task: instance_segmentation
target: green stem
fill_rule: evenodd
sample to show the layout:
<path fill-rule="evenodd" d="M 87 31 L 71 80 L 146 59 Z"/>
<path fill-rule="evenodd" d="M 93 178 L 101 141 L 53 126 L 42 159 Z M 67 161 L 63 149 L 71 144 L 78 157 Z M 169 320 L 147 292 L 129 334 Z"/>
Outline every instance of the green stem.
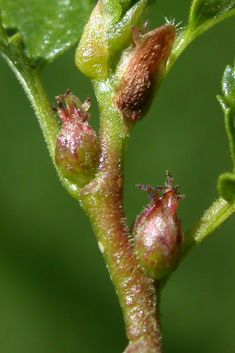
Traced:
<path fill-rule="evenodd" d="M 186 29 L 180 33 L 177 37 L 172 51 L 168 60 L 165 74 L 166 76 L 167 74 L 177 59 L 184 50 L 191 42 L 194 38 L 192 38 L 190 30 Z"/>
<path fill-rule="evenodd" d="M 58 136 L 60 129 L 59 125 L 55 117 L 48 99 L 42 85 L 41 77 L 38 72 L 34 69 L 35 86 L 31 87 L 26 93 L 32 104 L 36 114 L 46 142 L 47 144 L 50 155 L 54 163 L 54 155 L 57 136 Z"/>
<path fill-rule="evenodd" d="M 235 204 L 231 204 L 226 201 L 221 197 L 214 202 L 211 206 L 204 214 L 185 234 L 185 243 L 182 260 L 190 251 L 211 233 L 221 224 L 233 213 L 235 212 Z M 173 272 L 163 278 L 160 282 L 160 287 L 162 291 L 169 279 Z"/>
<path fill-rule="evenodd" d="M 225 110 L 224 118 L 225 116 L 225 127 L 227 132 L 229 143 L 230 151 L 233 162 L 233 173 L 235 173 L 235 130 L 234 119 L 234 115 L 233 111 L 229 108 Z"/>
<path fill-rule="evenodd" d="M 192 7 L 191 9 L 191 13 L 189 17 L 189 21 L 185 30 L 184 30 L 178 35 L 176 40 L 171 54 L 168 61 L 166 71 L 166 75 L 174 63 L 186 47 L 197 37 L 203 33 L 211 27 L 225 19 L 235 14 L 235 9 L 228 9 L 221 14 L 217 14 L 212 17 L 208 17 L 201 25 L 197 27 L 197 23 L 194 22 L 191 17 L 192 15 Z M 218 3 L 218 11 L 220 7 Z M 195 1 L 195 7 L 197 6 Z"/>
<path fill-rule="evenodd" d="M 72 183 L 63 176 L 57 167 L 54 159 L 56 142 L 58 135 L 60 131 L 60 126 L 54 114 L 47 96 L 43 87 L 41 77 L 37 71 L 35 70 L 34 74 L 35 78 L 35 86 L 31 87 L 28 93 L 26 90 L 26 92 L 33 106 L 41 128 L 43 132 L 44 137 L 47 144 L 50 155 L 59 177 L 61 179 L 62 183 L 73 198 L 78 199 L 79 189 L 76 184 Z"/>
<path fill-rule="evenodd" d="M 81 197 L 81 203 L 84 209 L 89 216 L 98 240 L 99 245 L 109 269 L 112 280 L 115 286 L 124 315 L 127 335 L 130 341 L 130 352 L 136 352 L 140 353 L 138 343 L 134 351 L 132 345 L 136 345 L 136 342 L 145 342 L 145 350 L 141 351 L 143 353 L 147 353 L 147 349 L 152 349 L 151 352 L 162 353 L 158 308 L 159 304 L 159 295 L 156 283 L 145 274 L 138 262 L 133 250 L 132 241 L 126 224 L 123 206 L 123 164 L 124 154 L 126 147 L 127 137 L 130 127 L 126 126 L 122 118 L 113 105 L 113 92 L 108 80 L 105 82 L 95 82 L 94 86 L 99 104 L 101 116 L 101 132 L 100 130 L 102 152 L 99 172 L 94 180 L 83 188 L 80 193 Z M 125 351 L 129 352 L 129 348 Z"/>
<path fill-rule="evenodd" d="M 67 190 L 75 199 L 78 199 L 78 195 L 79 191 L 77 185 L 72 183 L 62 176 L 55 163 L 55 159 L 54 158 L 56 142 L 60 129 L 60 127 L 51 107 L 51 105 L 42 84 L 41 76 L 36 69 L 27 68 L 21 73 L 11 60 L 5 56 L 4 57 L 16 75 L 23 87 L 27 96 L 31 103 L 33 107 L 43 133 L 51 158 L 56 169 L 59 177 Z"/>
<path fill-rule="evenodd" d="M 54 114 L 47 96 L 42 84 L 41 75 L 34 69 L 35 85 L 33 86 L 27 86 L 26 93 L 33 106 L 45 139 L 51 158 L 56 169 L 59 177 L 61 179 L 62 183 L 73 198 L 78 199 L 79 190 L 76 184 L 72 183 L 63 176 L 58 169 L 55 163 L 55 150 L 56 142 L 58 135 L 60 131 L 60 126 Z"/>
<path fill-rule="evenodd" d="M 215 201 L 209 209 L 208 209 L 200 220 L 186 232 L 185 236 L 186 242 L 185 241 L 184 256 L 191 250 L 207 236 L 212 232 L 230 216 L 235 210 L 235 204 L 230 204 L 220 197 L 219 199 Z"/>

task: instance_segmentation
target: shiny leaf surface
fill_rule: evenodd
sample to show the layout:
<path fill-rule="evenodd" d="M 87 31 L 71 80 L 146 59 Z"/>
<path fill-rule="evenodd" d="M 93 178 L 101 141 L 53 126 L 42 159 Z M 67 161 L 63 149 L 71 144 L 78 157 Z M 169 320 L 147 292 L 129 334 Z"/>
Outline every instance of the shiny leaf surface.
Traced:
<path fill-rule="evenodd" d="M 22 43 L 33 65 L 37 66 L 46 62 L 50 62 L 57 56 L 62 53 L 78 41 L 81 35 L 83 28 L 87 21 L 95 2 L 91 0 L 42 0 L 38 1 L 30 0 L 0 0 L 0 7 L 2 10 L 3 24 L 9 35 L 19 32 L 21 36 Z"/>
<path fill-rule="evenodd" d="M 233 14 L 235 10 L 235 1 L 233 0 L 195 0 L 192 5 L 190 14 L 189 23 L 193 32 L 197 29 L 202 26 L 211 26 L 216 20 L 221 19 L 225 16 L 225 17 L 229 16 Z"/>

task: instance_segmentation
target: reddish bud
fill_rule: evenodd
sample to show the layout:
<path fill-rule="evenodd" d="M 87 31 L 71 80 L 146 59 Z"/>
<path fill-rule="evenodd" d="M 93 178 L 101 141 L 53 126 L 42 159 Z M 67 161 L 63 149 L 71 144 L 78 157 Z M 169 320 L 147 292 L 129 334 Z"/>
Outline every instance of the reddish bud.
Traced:
<path fill-rule="evenodd" d="M 82 105 L 81 101 L 68 90 L 65 95 L 60 95 L 56 97 L 58 106 L 59 108 L 52 107 L 58 114 L 63 124 L 59 135 L 57 141 L 55 152 L 55 161 L 64 177 L 76 183 L 80 187 L 81 187 L 88 183 L 94 178 L 99 161 L 100 151 L 99 141 L 96 133 L 89 125 L 87 121 L 90 115 L 87 111 L 90 106 L 90 99 L 88 96 L 86 100 Z M 62 99 L 64 99 L 66 103 L 66 107 L 63 106 Z"/>
<path fill-rule="evenodd" d="M 136 47 L 130 52 L 129 57 L 124 53 L 119 69 L 118 76 L 122 76 L 117 92 L 116 99 L 116 105 L 123 116 L 132 121 L 142 118 L 149 108 L 153 94 L 160 84 L 165 72 L 166 64 L 174 43 L 175 37 L 175 29 L 171 23 L 166 23 L 166 24 L 158 28 L 143 35 L 141 35 L 137 27 L 132 25 L 132 31 L 133 37 Z"/>
<path fill-rule="evenodd" d="M 140 188 L 147 191 L 149 195 L 150 202 L 135 220 L 133 227 L 133 233 L 135 240 L 135 246 L 136 254 L 141 264 L 150 276 L 155 279 L 160 279 L 175 268 L 182 254 L 182 248 L 184 240 L 184 236 L 181 230 L 181 224 L 176 214 L 179 199 L 184 196 L 177 194 L 178 185 L 172 188 L 172 178 L 169 172 L 167 172 L 167 179 L 164 187 L 157 186 L 155 190 L 150 185 L 136 185 Z M 164 190 L 164 194 L 160 198 L 159 193 L 160 190 Z"/>

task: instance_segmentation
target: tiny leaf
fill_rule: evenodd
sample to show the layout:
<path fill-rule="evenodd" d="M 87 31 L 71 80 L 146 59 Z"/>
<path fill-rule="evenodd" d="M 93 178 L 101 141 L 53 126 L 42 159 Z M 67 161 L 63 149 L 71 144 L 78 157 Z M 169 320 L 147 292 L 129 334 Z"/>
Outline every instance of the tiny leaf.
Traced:
<path fill-rule="evenodd" d="M 219 101 L 224 112 L 225 121 L 225 125 L 229 141 L 230 146 L 230 150 L 232 157 L 234 165 L 234 172 L 235 170 L 235 69 L 229 65 L 228 65 L 225 70 L 222 80 L 222 91 L 224 95 L 223 97 L 221 96 L 217 96 L 218 101 Z"/>
<path fill-rule="evenodd" d="M 42 65 L 46 62 L 50 62 L 56 57 L 62 53 L 78 41 L 83 30 L 83 28 L 88 19 L 94 4 L 94 0 L 42 0 L 38 1 L 18 0 L 0 0 L 0 5 L 3 15 L 3 24 L 9 35 L 19 32 L 25 49 L 32 65 Z"/>
<path fill-rule="evenodd" d="M 217 21 L 221 20 L 226 17 L 230 16 L 235 13 L 235 0 L 194 0 L 193 4 L 192 4 L 190 13 L 189 22 L 190 29 L 193 33 L 201 27 L 205 29 L 210 27 Z"/>
<path fill-rule="evenodd" d="M 175 61 L 186 47 L 199 35 L 217 23 L 235 14 L 235 0 L 194 0 L 191 6 L 188 23 L 185 29 L 180 32 L 176 39 L 174 47 L 168 61 L 167 69 L 167 73 Z"/>
<path fill-rule="evenodd" d="M 220 175 L 218 182 L 218 189 L 221 196 L 223 198 L 228 202 L 230 203 L 234 203 L 235 201 L 235 175 L 231 173 L 227 173 Z"/>
<path fill-rule="evenodd" d="M 224 95 L 225 99 L 225 103 L 228 108 L 232 109 L 232 110 L 235 114 L 235 68 L 231 67 L 233 66 L 228 65 L 225 70 L 222 80 L 222 91 Z"/>
<path fill-rule="evenodd" d="M 99 1 L 92 12 L 89 20 L 85 27 L 75 55 L 75 62 L 80 71 L 90 78 L 93 79 L 103 80 L 107 78 L 113 65 L 113 61 L 110 61 L 111 56 L 116 52 L 124 48 L 131 35 L 131 25 L 136 24 L 147 4 L 149 0 L 140 0 L 125 12 L 122 8 L 122 0 L 105 0 L 103 1 Z M 126 6 L 129 0 L 125 0 L 125 4 Z"/>

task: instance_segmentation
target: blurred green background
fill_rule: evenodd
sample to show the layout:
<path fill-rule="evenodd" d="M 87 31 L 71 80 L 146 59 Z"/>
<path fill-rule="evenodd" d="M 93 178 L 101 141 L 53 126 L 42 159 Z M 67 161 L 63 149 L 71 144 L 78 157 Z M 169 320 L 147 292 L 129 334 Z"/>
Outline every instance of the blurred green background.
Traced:
<path fill-rule="evenodd" d="M 124 330 L 122 315 L 117 298 L 88 220 L 76 201 L 72 199 L 61 185 L 50 160 L 46 146 L 33 111 L 23 91 L 7 64 L 0 57 L 0 114 L 1 118 L 0 139 L 0 191 L 1 195 L 0 214 L 0 353 L 121 353 L 127 343 Z M 232 170 L 222 111 L 216 99 L 216 94 L 221 94 L 221 78 L 226 65 L 233 64 L 235 52 L 235 17 L 218 24 L 193 42 L 174 65 L 158 94 L 147 117 L 137 125 L 133 131 L 129 142 L 126 160 L 125 193 L 125 208 L 129 226 L 147 202 L 147 195 L 135 187 L 135 183 L 163 184 L 166 176 L 165 172 L 168 168 L 173 175 L 175 184 L 181 184 L 180 192 L 187 196 L 180 203 L 178 213 L 185 231 L 191 226 L 219 195 L 216 188 L 218 174 Z M 235 216 L 232 216 L 185 259 L 162 293 L 161 311 L 162 315 L 164 353 L 196 353 L 201 352 L 226 353 L 235 352 Z M 78 72 L 74 64 L 74 47 L 47 67 L 44 72 L 44 83 L 51 101 L 55 101 L 54 96 L 63 93 L 69 88 L 83 100 L 91 93 L 92 105 L 90 123 L 98 130 L 98 111 L 90 82 Z M 149 10 L 150 30 L 164 23 L 164 15 L 186 25 L 191 0 L 160 0 Z"/>

